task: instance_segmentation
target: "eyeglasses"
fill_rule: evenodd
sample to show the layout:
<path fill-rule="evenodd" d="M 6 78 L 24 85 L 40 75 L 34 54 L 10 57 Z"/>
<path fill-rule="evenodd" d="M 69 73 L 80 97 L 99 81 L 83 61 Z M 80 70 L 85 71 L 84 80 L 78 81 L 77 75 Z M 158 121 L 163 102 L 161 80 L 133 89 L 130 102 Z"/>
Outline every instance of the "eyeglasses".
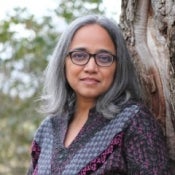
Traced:
<path fill-rule="evenodd" d="M 115 57 L 116 59 L 116 56 L 111 54 L 112 53 L 105 52 L 101 52 L 94 54 L 89 53 L 85 51 L 84 51 L 74 50 L 76 51 L 72 51 L 67 54 L 71 57 L 72 63 L 73 63 L 80 66 L 86 65 L 89 61 L 91 57 L 94 57 L 95 61 L 98 66 L 105 67 L 111 66 L 114 60 Z"/>

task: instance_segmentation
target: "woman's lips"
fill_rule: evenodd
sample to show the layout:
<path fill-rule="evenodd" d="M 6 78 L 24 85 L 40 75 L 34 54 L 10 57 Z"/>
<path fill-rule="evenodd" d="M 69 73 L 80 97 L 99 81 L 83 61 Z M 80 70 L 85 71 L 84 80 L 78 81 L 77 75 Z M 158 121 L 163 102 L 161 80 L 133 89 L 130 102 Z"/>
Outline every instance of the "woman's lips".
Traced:
<path fill-rule="evenodd" d="M 99 83 L 100 81 L 99 80 L 95 78 L 91 78 L 88 77 L 86 78 L 79 79 L 86 84 L 90 85 L 94 85 Z"/>

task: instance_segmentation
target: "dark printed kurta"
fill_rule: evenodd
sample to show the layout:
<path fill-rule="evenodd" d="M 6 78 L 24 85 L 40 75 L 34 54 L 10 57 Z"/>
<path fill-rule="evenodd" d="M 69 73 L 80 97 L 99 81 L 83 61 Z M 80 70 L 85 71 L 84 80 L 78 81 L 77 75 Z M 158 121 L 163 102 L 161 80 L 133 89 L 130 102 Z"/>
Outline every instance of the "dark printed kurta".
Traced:
<path fill-rule="evenodd" d="M 32 146 L 32 164 L 30 174 L 35 175 L 92 175 L 171 175 L 168 165 L 168 160 L 164 137 L 159 126 L 148 110 L 141 105 L 128 103 L 122 110 L 114 119 L 106 119 L 100 114 L 93 109 L 89 112 L 89 116 L 88 120 L 75 139 L 68 148 L 64 148 L 64 140 L 70 116 L 61 116 L 49 117 L 44 120 L 35 135 Z"/>

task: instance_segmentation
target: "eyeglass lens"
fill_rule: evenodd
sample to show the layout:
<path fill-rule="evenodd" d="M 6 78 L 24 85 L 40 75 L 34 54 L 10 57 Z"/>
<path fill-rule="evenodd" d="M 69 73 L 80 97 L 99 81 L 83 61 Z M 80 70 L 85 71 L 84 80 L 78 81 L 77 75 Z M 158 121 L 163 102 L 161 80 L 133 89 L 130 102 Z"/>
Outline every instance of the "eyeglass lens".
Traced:
<path fill-rule="evenodd" d="M 83 51 L 71 51 L 73 52 L 69 52 L 69 54 L 73 63 L 79 65 L 84 65 L 88 63 L 89 59 L 93 56 L 97 65 L 102 66 L 110 66 L 113 62 L 114 56 L 112 54 L 105 52 L 95 53 L 97 54 L 91 54 L 87 52 Z"/>

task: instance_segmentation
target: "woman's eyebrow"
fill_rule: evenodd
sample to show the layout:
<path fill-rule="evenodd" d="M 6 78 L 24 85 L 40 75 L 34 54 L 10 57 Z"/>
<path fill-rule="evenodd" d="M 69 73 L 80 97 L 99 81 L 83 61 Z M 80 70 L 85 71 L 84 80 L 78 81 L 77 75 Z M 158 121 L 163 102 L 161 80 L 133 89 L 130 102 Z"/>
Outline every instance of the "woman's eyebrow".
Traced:
<path fill-rule="evenodd" d="M 87 48 L 83 47 L 77 47 L 79 48 L 75 48 L 70 51 L 84 51 L 89 52 Z M 100 49 L 98 50 L 94 53 L 106 52 L 104 53 L 109 53 L 115 55 L 115 53 L 113 53 L 110 51 L 106 49 Z"/>
<path fill-rule="evenodd" d="M 80 47 L 76 48 L 70 50 L 72 51 L 89 51 L 85 48 L 83 47 Z"/>
<path fill-rule="evenodd" d="M 106 49 L 99 49 L 96 53 L 104 52 L 102 53 L 106 52 L 104 53 L 109 53 L 113 55 L 115 55 L 115 53 L 113 53 L 113 52 Z"/>

